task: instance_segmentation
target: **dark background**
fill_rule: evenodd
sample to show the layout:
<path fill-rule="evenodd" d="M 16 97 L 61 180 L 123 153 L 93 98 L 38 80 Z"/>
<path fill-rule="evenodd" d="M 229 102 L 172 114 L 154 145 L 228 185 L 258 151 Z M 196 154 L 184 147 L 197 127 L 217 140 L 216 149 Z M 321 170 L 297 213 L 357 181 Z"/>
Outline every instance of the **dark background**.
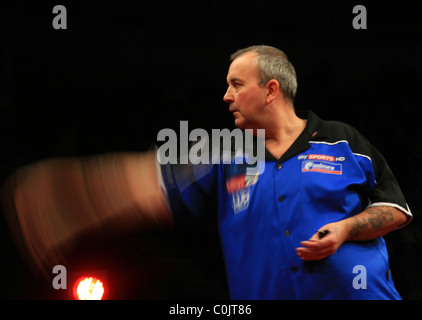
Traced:
<path fill-rule="evenodd" d="M 158 131 L 165 128 L 179 129 L 180 120 L 189 120 L 189 128 L 233 128 L 233 120 L 223 99 L 230 54 L 240 48 L 256 44 L 269 44 L 284 50 L 296 67 L 299 86 L 295 104 L 297 109 L 311 109 L 322 118 L 347 122 L 357 128 L 382 152 L 399 181 L 415 219 L 410 225 L 387 236 L 391 265 L 396 286 L 404 299 L 422 299 L 421 169 L 422 148 L 419 93 L 421 89 L 422 53 L 421 13 L 417 5 L 405 3 L 371 5 L 364 2 L 341 1 L 341 5 L 325 2 L 281 1 L 233 2 L 87 1 L 34 2 L 15 1 L 0 5 L 0 169 L 2 181 L 19 166 L 42 159 L 58 156 L 81 156 L 113 151 L 143 151 L 155 144 Z M 167 233 L 155 232 L 118 239 L 82 242 L 71 258 L 68 287 L 73 279 L 87 270 L 106 275 L 110 299 L 226 299 L 228 295 L 215 222 Z M 70 290 L 53 290 L 50 282 L 34 275 L 17 254 L 4 223 L 1 219 L 0 299 L 67 299 Z M 353 6 L 365 4 L 368 14 L 368 30 L 356 30 L 352 28 Z M 68 30 L 54 30 L 52 8 L 58 4 L 66 5 Z"/>

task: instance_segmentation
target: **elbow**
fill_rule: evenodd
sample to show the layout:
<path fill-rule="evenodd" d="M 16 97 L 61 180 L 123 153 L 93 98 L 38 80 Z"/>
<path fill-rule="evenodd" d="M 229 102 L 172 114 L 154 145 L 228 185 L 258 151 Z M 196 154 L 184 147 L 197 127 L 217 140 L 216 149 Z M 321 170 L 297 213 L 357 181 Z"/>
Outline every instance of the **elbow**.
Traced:
<path fill-rule="evenodd" d="M 405 212 L 397 208 L 392 208 L 394 217 L 395 217 L 396 227 L 396 229 L 399 229 L 405 226 L 412 221 L 412 216 Z"/>

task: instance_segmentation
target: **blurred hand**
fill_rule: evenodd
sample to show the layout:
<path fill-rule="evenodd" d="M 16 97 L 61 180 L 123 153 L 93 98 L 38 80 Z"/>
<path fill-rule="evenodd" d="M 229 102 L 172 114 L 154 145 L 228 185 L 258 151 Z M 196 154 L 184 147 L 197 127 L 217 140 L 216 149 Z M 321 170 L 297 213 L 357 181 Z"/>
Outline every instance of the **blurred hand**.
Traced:
<path fill-rule="evenodd" d="M 335 253 L 340 246 L 346 241 L 347 236 L 347 232 L 342 221 L 332 223 L 322 226 L 309 240 L 301 242 L 302 247 L 299 247 L 295 250 L 300 258 L 307 261 L 314 260 L 320 260 L 325 258 Z M 324 230 L 328 230 L 328 234 L 323 237 L 324 238 L 319 239 L 319 232 Z"/>

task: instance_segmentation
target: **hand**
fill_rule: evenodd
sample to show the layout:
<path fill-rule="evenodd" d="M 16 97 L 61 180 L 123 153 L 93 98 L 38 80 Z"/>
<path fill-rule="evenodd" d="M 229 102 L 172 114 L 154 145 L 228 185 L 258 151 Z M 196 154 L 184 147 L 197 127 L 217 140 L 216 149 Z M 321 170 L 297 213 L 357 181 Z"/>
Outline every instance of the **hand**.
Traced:
<path fill-rule="evenodd" d="M 299 257 L 303 260 L 309 261 L 314 260 L 320 260 L 329 256 L 335 253 L 339 247 L 343 244 L 347 237 L 347 233 L 341 221 L 337 222 L 331 223 L 321 227 L 308 241 L 302 241 L 301 244 L 304 247 L 298 247 L 296 251 Z M 328 230 L 328 233 L 324 237 L 320 239 L 319 232 L 324 230 Z"/>

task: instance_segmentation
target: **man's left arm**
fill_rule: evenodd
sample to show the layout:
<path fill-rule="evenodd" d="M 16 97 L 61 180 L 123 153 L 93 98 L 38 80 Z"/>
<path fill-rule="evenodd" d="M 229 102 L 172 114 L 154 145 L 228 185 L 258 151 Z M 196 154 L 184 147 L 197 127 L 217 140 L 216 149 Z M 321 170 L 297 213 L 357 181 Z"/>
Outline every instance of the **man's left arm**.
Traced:
<path fill-rule="evenodd" d="M 412 215 L 397 181 L 385 159 L 377 149 L 362 135 L 357 131 L 349 126 L 343 129 L 347 132 L 347 140 L 351 149 L 367 178 L 367 189 L 361 196 L 361 198 L 368 198 L 370 205 L 361 212 L 345 219 L 322 226 L 309 240 L 301 242 L 302 247 L 297 248 L 297 253 L 303 260 L 319 260 L 335 253 L 342 244 L 347 241 L 366 241 L 376 239 L 385 235 L 392 231 L 407 225 L 412 219 Z M 322 239 L 319 236 L 319 231 L 329 230 Z"/>
<path fill-rule="evenodd" d="M 399 228 L 405 224 L 408 219 L 406 214 L 402 211 L 392 206 L 371 206 L 360 213 L 352 217 L 322 226 L 308 241 L 301 241 L 302 246 L 296 249 L 298 256 L 304 260 L 319 260 L 334 254 L 341 245 L 347 241 L 361 241 L 372 240 L 383 236 L 394 230 Z M 328 234 L 320 239 L 318 231 L 328 230 Z"/>

